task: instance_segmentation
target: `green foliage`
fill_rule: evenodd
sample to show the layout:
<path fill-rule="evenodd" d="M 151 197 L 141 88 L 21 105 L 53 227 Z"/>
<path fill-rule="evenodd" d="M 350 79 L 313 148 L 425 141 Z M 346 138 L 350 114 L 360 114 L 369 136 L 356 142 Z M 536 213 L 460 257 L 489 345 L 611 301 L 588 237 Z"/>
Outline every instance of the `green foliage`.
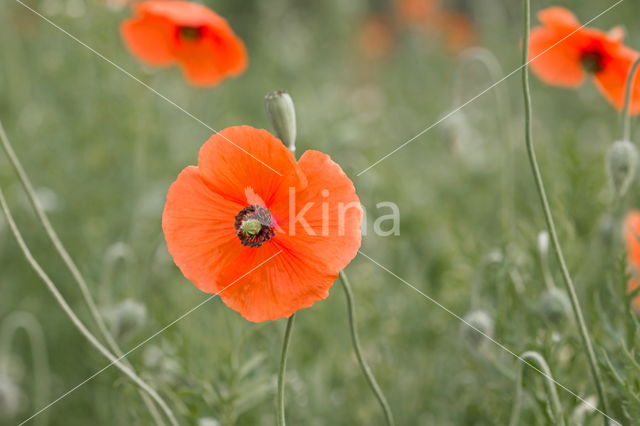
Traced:
<path fill-rule="evenodd" d="M 456 61 L 436 40 L 408 30 L 398 30 L 396 48 L 383 60 L 369 62 L 358 48 L 359 29 L 368 12 L 366 1 L 295 2 L 286 0 L 205 2 L 225 16 L 247 44 L 251 60 L 247 73 L 208 91 L 187 87 L 177 69 L 150 70 L 130 56 L 120 40 L 118 26 L 129 12 L 86 0 L 39 0 L 28 3 L 88 45 L 215 129 L 241 124 L 269 128 L 262 98 L 271 90 L 286 89 L 295 101 L 298 119 L 298 154 L 313 148 L 329 153 L 352 178 L 371 221 L 362 251 L 461 317 L 479 307 L 493 317 L 495 339 L 517 354 L 533 349 L 544 355 L 556 380 L 584 399 L 596 395 L 575 323 L 549 320 L 539 306 L 546 290 L 535 239 L 545 226 L 524 148 L 519 80 L 513 76 L 495 89 L 507 107 L 501 117 L 492 92 L 467 105 L 459 119 L 449 119 L 359 177 L 355 175 L 451 111 Z M 211 131 L 14 1 L 0 3 L 0 118 L 32 179 L 47 204 L 51 220 L 104 310 L 128 299 L 144 304 L 146 315 L 118 341 L 126 352 L 207 298 L 179 273 L 165 249 L 159 220 L 168 186 L 182 168 L 195 163 L 199 147 Z M 630 306 L 620 229 L 623 212 L 640 206 L 637 178 L 619 208 L 612 207 L 604 160 L 610 144 L 619 137 L 618 116 L 592 87 L 568 91 L 547 87 L 533 78 L 534 139 L 560 235 L 601 367 L 613 417 L 623 424 L 637 424 L 640 418 L 640 322 Z M 391 404 L 398 425 L 506 425 L 514 400 L 516 358 L 490 342 L 475 351 L 461 336 L 460 321 L 360 255 L 347 269 L 356 298 L 361 343 L 366 357 Z M 162 394 L 185 425 L 209 418 L 223 425 L 272 425 L 275 421 L 275 386 L 284 322 L 250 324 L 216 299 L 201 307 L 132 353 L 130 363 Z M 329 298 L 297 314 L 287 372 L 287 419 L 290 425 L 383 425 L 382 414 L 353 356 L 342 291 L 334 287 Z M 45 331 L 55 399 L 107 365 L 69 322 L 24 260 L 0 216 L 0 320 L 18 309 L 36 315 Z M 134 386 L 111 367 L 48 409 L 50 425 L 147 425 L 153 422 Z M 95 330 L 75 284 L 41 229 L 6 158 L 0 154 L 0 184 L 32 250 L 83 319 Z M 505 74 L 519 66 L 519 9 L 516 2 L 481 0 L 496 12 L 495 19 L 478 10 L 479 42 L 495 55 Z M 37 411 L 29 345 L 18 338 L 10 352 L 12 379 L 20 390 L 19 416 L 0 424 L 13 424 Z M 528 371 L 521 424 L 542 425 L 549 422 L 544 382 Z M 639 4 L 625 2 L 593 24 L 605 29 L 623 23 L 633 46 L 640 47 Z M 381 201 L 394 201 L 401 209 L 401 235 L 378 237 L 370 229 Z M 463 103 L 489 86 L 492 80 L 473 66 L 464 72 Z M 586 21 L 605 8 L 601 1 L 564 1 Z M 576 397 L 558 388 L 561 404 L 569 418 L 582 403 Z M 582 424 L 600 424 L 595 413 L 578 409 Z M 116 243 L 126 248 L 123 262 L 107 255 Z M 549 263 L 555 283 L 562 282 L 554 257 Z M 477 306 L 470 305 L 474 285 L 478 290 Z"/>

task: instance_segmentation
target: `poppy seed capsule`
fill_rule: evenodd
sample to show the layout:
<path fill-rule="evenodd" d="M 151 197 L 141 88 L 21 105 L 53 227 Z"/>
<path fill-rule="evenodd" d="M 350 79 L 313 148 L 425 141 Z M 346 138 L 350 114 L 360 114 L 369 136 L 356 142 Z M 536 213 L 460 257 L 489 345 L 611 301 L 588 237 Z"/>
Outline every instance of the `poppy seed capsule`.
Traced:
<path fill-rule="evenodd" d="M 538 310 L 543 318 L 554 324 L 559 324 L 569 317 L 569 313 L 571 308 L 570 302 L 565 292 L 559 289 L 555 288 L 544 292 L 541 296 L 538 302 Z"/>
<path fill-rule="evenodd" d="M 266 95 L 265 100 L 265 105 L 267 114 L 277 136 L 292 152 L 295 152 L 295 145 L 297 132 L 295 106 L 291 97 L 286 91 L 275 91 Z"/>
<path fill-rule="evenodd" d="M 637 151 L 634 145 L 628 141 L 616 141 L 611 146 L 607 154 L 607 169 L 610 181 L 614 191 L 617 196 L 621 196 L 625 194 L 634 178 L 637 161 Z"/>
<path fill-rule="evenodd" d="M 147 309 L 145 305 L 133 299 L 126 299 L 106 311 L 105 316 L 111 328 L 113 334 L 119 339 L 127 337 L 139 330 L 145 324 L 147 317 Z"/>
<path fill-rule="evenodd" d="M 463 340 L 472 348 L 479 351 L 489 340 L 493 339 L 495 327 L 493 320 L 489 314 L 482 310 L 478 310 L 468 313 L 463 319 L 463 323 L 460 330 Z"/>

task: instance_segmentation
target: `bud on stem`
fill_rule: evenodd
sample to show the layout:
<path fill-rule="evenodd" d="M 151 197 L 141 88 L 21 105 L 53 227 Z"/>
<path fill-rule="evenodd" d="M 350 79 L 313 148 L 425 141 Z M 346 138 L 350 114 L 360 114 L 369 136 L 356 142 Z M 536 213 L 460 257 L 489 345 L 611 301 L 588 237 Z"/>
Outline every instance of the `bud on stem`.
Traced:
<path fill-rule="evenodd" d="M 295 108 L 291 96 L 285 91 L 275 91 L 265 95 L 265 105 L 267 114 L 277 136 L 292 152 L 295 152 L 295 145 L 297 133 Z"/>
<path fill-rule="evenodd" d="M 637 160 L 637 151 L 634 145 L 628 141 L 624 140 L 614 142 L 607 153 L 607 169 L 612 186 L 616 195 L 620 197 L 624 195 L 632 182 L 635 175 Z"/>

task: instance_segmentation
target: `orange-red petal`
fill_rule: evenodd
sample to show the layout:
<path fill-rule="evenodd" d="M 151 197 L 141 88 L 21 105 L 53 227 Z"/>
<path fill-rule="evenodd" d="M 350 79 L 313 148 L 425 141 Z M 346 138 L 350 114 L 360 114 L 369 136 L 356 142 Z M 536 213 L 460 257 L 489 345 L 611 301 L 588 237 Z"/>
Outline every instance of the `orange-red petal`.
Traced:
<path fill-rule="evenodd" d="M 176 50 L 176 55 L 187 80 L 194 85 L 203 86 L 213 86 L 229 75 L 236 75 L 244 71 L 247 65 L 246 51 L 243 43 L 227 28 L 205 28 L 203 38 L 198 41 L 180 41 Z"/>
<path fill-rule="evenodd" d="M 198 165 L 203 176 L 214 190 L 226 198 L 240 204 L 259 204 L 270 208 L 287 201 L 289 187 L 295 188 L 306 185 L 306 179 L 296 163 L 294 156 L 281 141 L 266 131 L 246 126 L 239 126 L 224 129 L 211 137 L 199 150 Z M 253 197 L 258 201 L 248 201 Z"/>
<path fill-rule="evenodd" d="M 224 262 L 234 262 L 241 253 L 243 247 L 238 241 L 234 227 L 234 217 L 244 206 L 224 198 L 215 192 L 203 178 L 198 167 L 190 166 L 183 170 L 169 190 L 163 214 L 162 225 L 169 252 L 185 277 L 203 291 L 212 293 L 220 290 L 216 279 Z"/>
<path fill-rule="evenodd" d="M 201 149 L 198 166 L 185 169 L 170 188 L 163 216 L 163 228 L 169 251 L 184 275 L 203 291 L 220 294 L 223 301 L 249 320 L 257 322 L 282 318 L 325 298 L 338 274 L 355 256 L 360 245 L 360 227 L 362 212 L 353 184 L 336 163 L 324 154 L 313 151 L 306 152 L 298 163 L 280 141 L 264 131 L 245 126 L 226 129 L 210 139 Z M 234 226 L 235 217 L 245 206 L 261 204 L 268 208 L 277 223 L 274 236 L 258 247 L 243 246 L 236 234 Z M 278 175 L 254 158 L 268 163 L 283 175 Z M 224 139 L 231 138 L 238 147 Z"/>
<path fill-rule="evenodd" d="M 581 24 L 575 15 L 566 8 L 556 6 L 547 8 L 538 12 L 538 19 L 543 25 L 564 34 L 570 33 L 578 29 L 581 25 Z"/>
<path fill-rule="evenodd" d="M 326 154 L 313 150 L 304 152 L 298 163 L 307 179 L 308 185 L 296 194 L 294 206 L 292 202 L 288 207 L 304 220 L 294 220 L 289 215 L 289 221 L 281 224 L 283 235 L 276 237 L 276 241 L 291 251 L 303 249 L 307 252 L 306 256 L 320 264 L 330 273 L 335 275 L 349 263 L 356 254 L 361 242 L 361 232 L 360 227 L 363 213 L 360 202 L 352 182 L 335 162 Z"/>
<path fill-rule="evenodd" d="M 187 80 L 196 86 L 213 86 L 228 76 L 241 74 L 246 68 L 248 60 L 244 43 L 235 34 L 225 19 L 200 4 L 183 1 L 167 1 L 149 0 L 136 5 L 136 17 L 123 23 L 122 32 L 125 42 L 134 55 L 150 65 L 165 65 L 175 62 L 179 63 Z M 186 28 L 197 31 L 197 36 L 193 38 L 183 36 L 181 31 Z"/>
<path fill-rule="evenodd" d="M 288 202 L 279 208 L 291 209 L 294 214 L 281 223 L 273 240 L 266 243 L 258 250 L 247 248 L 242 257 L 243 261 L 223 270 L 220 282 L 236 282 L 221 294 L 222 299 L 230 307 L 238 311 L 248 320 L 258 322 L 286 317 L 327 297 L 329 290 L 339 273 L 356 255 L 361 242 L 360 228 L 362 213 L 360 203 L 352 183 L 337 164 L 326 155 L 315 151 L 306 151 L 298 163 L 308 179 L 308 185 L 294 196 L 295 205 Z M 302 211 L 304 221 L 294 221 L 296 215 Z M 263 262 L 262 266 L 252 270 Z"/>
<path fill-rule="evenodd" d="M 640 270 L 640 211 L 631 211 L 626 217 L 624 223 L 624 237 L 626 245 L 629 266 Z"/>
<path fill-rule="evenodd" d="M 624 105 L 627 80 L 633 63 L 638 57 L 638 52 L 625 47 L 617 47 L 611 54 L 606 67 L 594 76 L 596 85 L 605 98 L 618 110 L 622 110 Z M 630 113 L 634 115 L 640 114 L 640 73 L 636 73 L 633 89 L 631 96 Z"/>
<path fill-rule="evenodd" d="M 148 64 L 156 66 L 163 66 L 171 64 L 176 60 L 171 48 L 173 29 L 173 24 L 165 18 L 152 16 L 143 16 L 127 20 L 122 24 L 121 29 L 122 37 L 129 50 L 137 57 Z"/>
<path fill-rule="evenodd" d="M 585 72 L 582 67 L 581 60 L 581 52 L 579 45 L 581 35 L 577 33 L 567 37 L 565 33 L 548 27 L 537 27 L 531 33 L 529 58 L 532 71 L 543 81 L 548 84 L 573 88 L 581 85 L 585 78 Z"/>

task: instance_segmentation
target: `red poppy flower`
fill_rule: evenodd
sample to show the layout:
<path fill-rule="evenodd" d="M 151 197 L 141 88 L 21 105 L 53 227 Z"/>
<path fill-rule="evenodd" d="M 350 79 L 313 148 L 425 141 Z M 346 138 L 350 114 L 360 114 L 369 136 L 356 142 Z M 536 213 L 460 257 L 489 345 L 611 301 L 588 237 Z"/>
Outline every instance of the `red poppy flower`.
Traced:
<path fill-rule="evenodd" d="M 360 229 L 362 210 L 352 182 L 328 155 L 315 151 L 306 151 L 297 163 L 292 153 L 277 139 L 264 130 L 243 126 L 228 128 L 211 137 L 201 148 L 197 166 L 188 167 L 182 171 L 169 190 L 162 220 L 163 229 L 169 252 L 184 275 L 204 292 L 219 293 L 223 301 L 250 321 L 258 322 L 286 317 L 328 296 L 328 291 L 340 271 L 356 256 L 361 240 Z"/>
<path fill-rule="evenodd" d="M 624 234 L 627 250 L 627 256 L 629 265 L 640 270 L 640 211 L 632 211 L 626 216 L 624 224 Z"/>
<path fill-rule="evenodd" d="M 135 5 L 136 16 L 124 22 L 121 27 L 122 35 L 126 44 L 132 53 L 145 63 L 155 66 L 167 66 L 175 63 L 179 64 L 187 80 L 192 84 L 198 86 L 214 86 L 227 76 L 241 74 L 247 67 L 247 56 L 244 44 L 233 32 L 226 20 L 207 8 L 198 4 L 182 1 L 162 1 L 150 0 Z"/>
<path fill-rule="evenodd" d="M 471 19 L 461 13 L 455 12 L 441 11 L 438 17 L 438 26 L 441 30 L 445 38 L 446 46 L 451 53 L 458 53 L 472 45 L 476 39 L 476 29 Z"/>
<path fill-rule="evenodd" d="M 371 14 L 365 21 L 360 31 L 359 38 L 360 47 L 362 51 L 368 59 L 378 59 L 386 57 L 390 53 L 394 46 L 395 42 L 395 35 L 392 27 L 388 19 L 381 15 Z"/>
<path fill-rule="evenodd" d="M 573 88 L 580 86 L 588 74 L 593 75 L 597 87 L 609 102 L 619 110 L 623 108 L 626 82 L 632 63 L 638 56 L 637 52 L 623 45 L 624 32 L 617 28 L 608 33 L 596 29 L 582 28 L 577 18 L 569 11 L 560 7 L 552 7 L 539 12 L 538 17 L 543 25 L 532 30 L 530 44 L 530 56 L 532 69 L 540 79 L 549 84 Z M 631 113 L 636 114 L 640 113 L 640 85 L 635 84 Z"/>
<path fill-rule="evenodd" d="M 439 8 L 435 0 L 396 0 L 395 5 L 396 13 L 401 21 L 410 25 L 416 25 L 420 27 L 433 20 Z"/>
<path fill-rule="evenodd" d="M 629 270 L 631 277 L 628 283 L 628 292 L 632 292 L 640 286 L 640 211 L 632 211 L 626 216 L 624 227 L 624 234 L 627 250 L 627 255 Z M 634 308 L 640 312 L 640 295 L 634 299 L 633 304 Z"/>

